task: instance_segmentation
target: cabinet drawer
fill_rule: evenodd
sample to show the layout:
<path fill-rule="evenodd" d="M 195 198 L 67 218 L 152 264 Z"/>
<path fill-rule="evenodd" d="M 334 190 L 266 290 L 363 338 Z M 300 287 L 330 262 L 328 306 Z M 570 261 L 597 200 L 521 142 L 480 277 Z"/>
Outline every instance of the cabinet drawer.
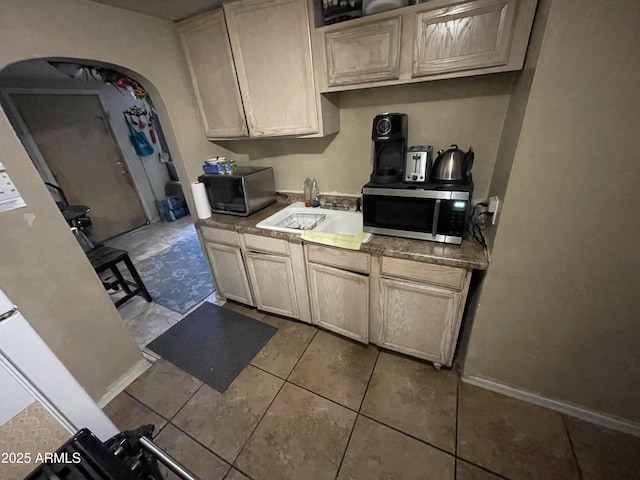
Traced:
<path fill-rule="evenodd" d="M 351 271 L 366 273 L 370 273 L 370 255 L 365 253 L 358 252 L 335 248 L 331 248 L 315 245 L 306 245 L 307 261 L 345 269 Z"/>
<path fill-rule="evenodd" d="M 389 257 L 382 257 L 382 275 L 409 279 L 459 290 L 463 289 L 466 270 L 462 268 L 452 267 Z"/>
<path fill-rule="evenodd" d="M 236 246 L 240 246 L 240 241 L 238 233 L 236 231 L 220 229 L 208 227 L 201 227 L 201 232 L 204 239 L 211 242 L 232 245 Z"/>
<path fill-rule="evenodd" d="M 244 237 L 246 248 L 249 250 L 259 251 L 284 255 L 288 256 L 290 255 L 288 242 L 285 240 L 251 234 L 245 234 Z"/>

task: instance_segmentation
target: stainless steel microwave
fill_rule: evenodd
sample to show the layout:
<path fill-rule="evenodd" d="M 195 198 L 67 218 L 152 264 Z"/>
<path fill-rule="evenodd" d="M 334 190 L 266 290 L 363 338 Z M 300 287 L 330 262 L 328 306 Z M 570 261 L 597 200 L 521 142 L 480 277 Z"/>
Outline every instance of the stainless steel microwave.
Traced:
<path fill-rule="evenodd" d="M 242 216 L 247 216 L 276 202 L 276 196 L 273 167 L 237 167 L 237 172 L 228 175 L 218 174 L 205 174 L 198 177 L 199 181 L 204 184 L 210 204 L 212 212 Z"/>
<path fill-rule="evenodd" d="M 366 186 L 363 189 L 363 223 L 365 232 L 453 244 L 461 244 L 466 227 L 471 198 L 471 192 L 462 187 L 460 191 L 437 189 L 422 189 L 371 187 Z"/>

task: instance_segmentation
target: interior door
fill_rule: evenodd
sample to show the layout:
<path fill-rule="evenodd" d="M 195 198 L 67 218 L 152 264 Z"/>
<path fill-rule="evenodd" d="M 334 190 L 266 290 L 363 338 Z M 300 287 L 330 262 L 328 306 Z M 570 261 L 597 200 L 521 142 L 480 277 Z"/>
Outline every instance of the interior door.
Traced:
<path fill-rule="evenodd" d="M 121 152 L 110 128 L 98 96 L 90 95 L 12 94 L 13 101 L 41 154 L 59 185 L 64 191 L 70 204 L 86 205 L 91 209 L 89 215 L 93 222 L 94 235 L 97 240 L 101 241 L 148 223 L 146 216 Z"/>

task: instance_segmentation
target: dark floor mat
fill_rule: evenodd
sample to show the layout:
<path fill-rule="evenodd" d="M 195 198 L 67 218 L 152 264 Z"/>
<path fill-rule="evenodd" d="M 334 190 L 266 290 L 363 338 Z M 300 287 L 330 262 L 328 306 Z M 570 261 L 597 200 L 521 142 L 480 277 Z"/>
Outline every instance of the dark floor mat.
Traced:
<path fill-rule="evenodd" d="M 233 311 L 205 302 L 199 307 L 147 346 L 168 361 L 176 365 L 220 392 L 224 392 L 234 379 L 269 340 L 278 329 L 270 325 L 253 319 Z"/>

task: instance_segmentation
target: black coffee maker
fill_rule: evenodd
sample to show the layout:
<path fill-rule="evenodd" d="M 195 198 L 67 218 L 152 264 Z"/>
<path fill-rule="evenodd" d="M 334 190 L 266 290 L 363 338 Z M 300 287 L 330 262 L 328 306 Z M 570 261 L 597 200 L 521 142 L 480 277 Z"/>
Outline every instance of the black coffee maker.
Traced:
<path fill-rule="evenodd" d="M 370 179 L 371 183 L 378 184 L 390 184 L 402 181 L 407 143 L 408 119 L 407 114 L 397 113 L 383 113 L 373 118 L 372 139 L 374 143 L 374 147 L 373 170 Z"/>

